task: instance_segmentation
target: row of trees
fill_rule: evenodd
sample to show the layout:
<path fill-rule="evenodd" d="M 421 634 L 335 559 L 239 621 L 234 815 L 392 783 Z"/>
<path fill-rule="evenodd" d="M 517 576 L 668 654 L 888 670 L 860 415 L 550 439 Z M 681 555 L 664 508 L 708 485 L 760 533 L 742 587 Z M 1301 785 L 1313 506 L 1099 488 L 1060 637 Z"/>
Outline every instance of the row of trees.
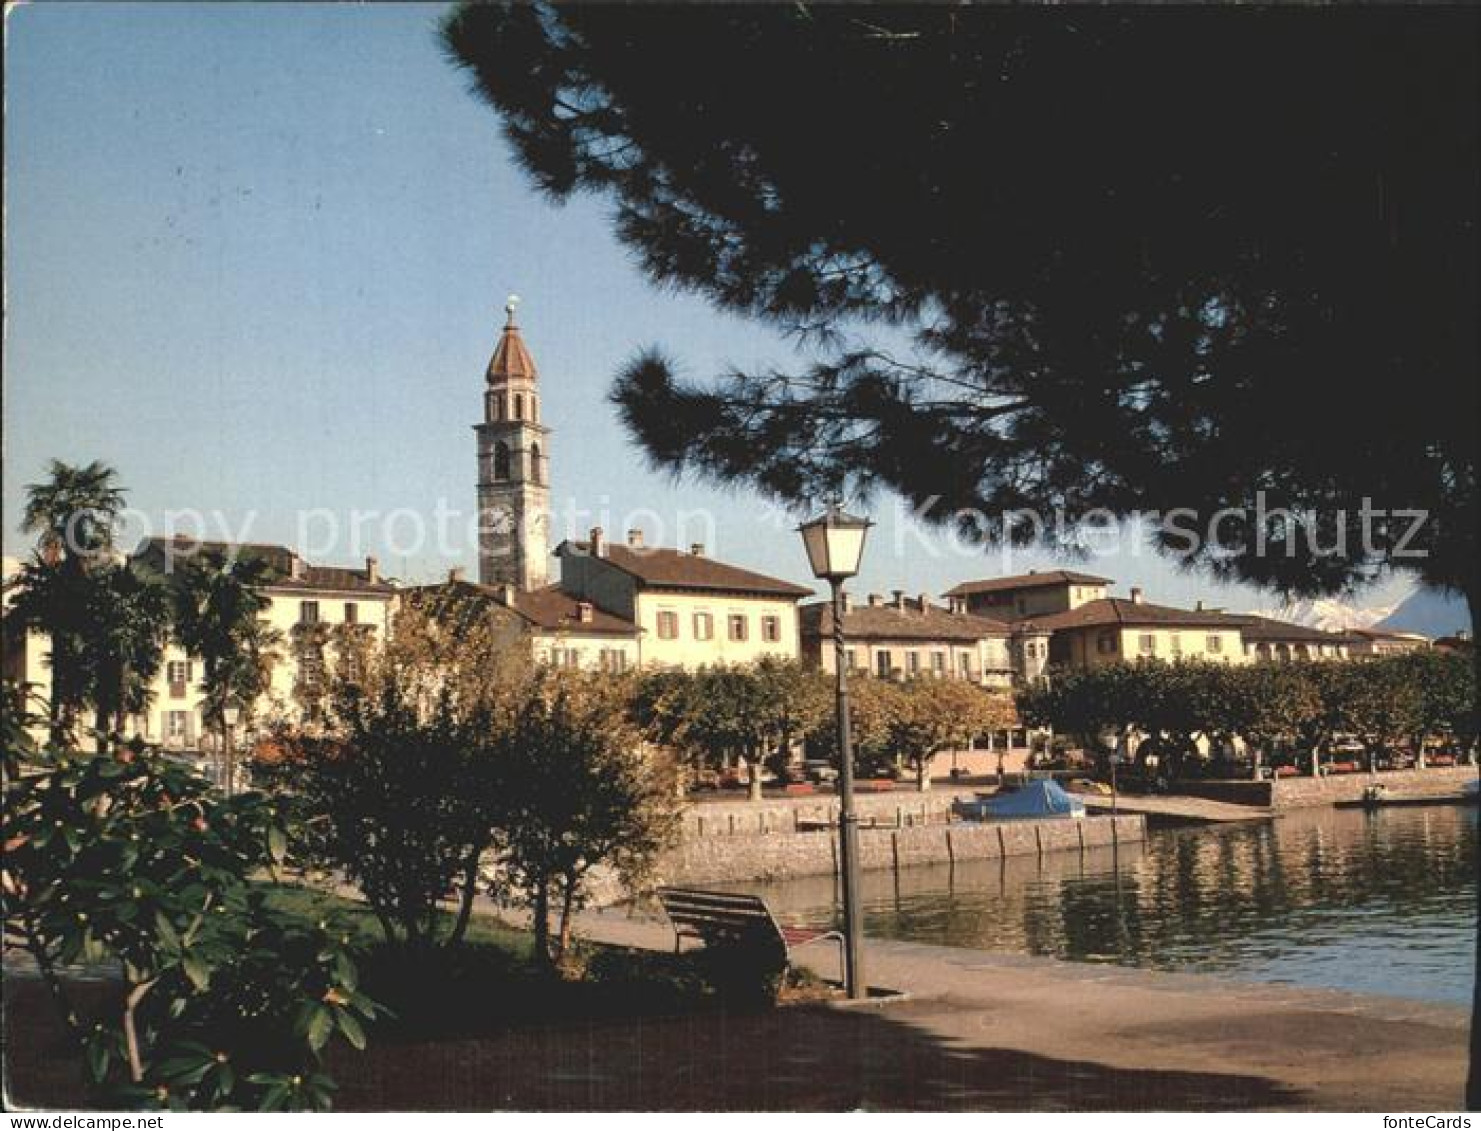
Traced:
<path fill-rule="evenodd" d="M 34 630 L 46 636 L 51 680 L 47 722 L 52 748 L 73 748 L 87 710 L 93 711 L 92 728 L 104 744 L 117 742 L 129 717 L 147 712 L 170 638 L 202 662 L 203 718 L 207 727 L 224 739 L 226 712 L 234 706 L 248 717 L 270 682 L 271 667 L 281 642 L 277 633 L 260 618 L 269 600 L 259 591 L 267 570 L 261 561 L 204 552 L 185 558 L 169 576 L 160 575 L 141 562 L 121 557 L 116 546 L 117 525 L 126 500 L 114 470 L 96 461 L 81 467 L 53 461 L 46 480 L 28 487 L 22 529 L 37 536 L 36 552 L 10 584 L 7 633 Z"/>
<path fill-rule="evenodd" d="M 801 743 L 826 756 L 834 731 L 829 678 L 788 661 L 616 678 L 533 667 L 480 615 L 477 604 L 446 593 L 407 598 L 381 648 L 334 652 L 327 675 L 325 715 L 312 727 L 281 728 L 260 748 L 253 774 L 297 807 L 295 855 L 355 884 L 374 911 L 389 943 L 424 956 L 461 944 L 479 895 L 531 910 L 536 959 L 556 965 L 568 955 L 574 913 L 589 896 L 592 878 L 602 868 L 630 889 L 640 883 L 676 829 L 675 787 L 698 772 L 746 763 L 757 793 L 763 764 L 784 773 Z M 913 768 L 924 786 L 931 756 L 1017 722 L 1010 699 L 955 680 L 922 680 L 900 685 L 866 678 L 856 683 L 855 735 L 865 772 L 886 763 Z M 454 915 L 440 911 L 450 894 L 456 897 Z"/>
<path fill-rule="evenodd" d="M 382 647 L 336 651 L 327 674 L 325 714 L 311 730 L 283 727 L 261 749 L 253 773 L 294 805 L 299 856 L 356 885 L 375 914 L 389 943 L 423 956 L 462 943 L 478 895 L 526 906 L 532 912 L 535 956 L 542 964 L 558 963 L 568 954 L 574 913 L 588 896 L 593 872 L 606 865 L 629 887 L 637 884 L 676 826 L 671 784 L 664 761 L 648 757 L 628 713 L 628 686 L 594 676 L 532 667 L 491 627 L 476 605 L 448 595 L 407 599 Z M 457 895 L 455 916 L 441 913 L 448 895 Z"/>
<path fill-rule="evenodd" d="M 1168 663 L 1150 660 L 1063 672 L 1020 693 L 1019 706 L 1027 723 L 1082 737 L 1088 749 L 1103 756 L 1135 739 L 1138 763 L 1155 754 L 1160 772 L 1173 779 L 1208 751 L 1229 750 L 1238 740 L 1256 758 L 1288 754 L 1317 773 L 1321 759 L 1340 738 L 1361 742 L 1371 770 L 1382 753 L 1404 743 L 1421 752 L 1425 739 L 1438 739 L 1464 755 L 1476 744 L 1475 670 L 1468 658 L 1437 652 L 1418 652 L 1351 663 L 1313 661 L 1233 666 L 1195 662 Z"/>
<path fill-rule="evenodd" d="M 633 716 L 647 738 L 674 751 L 689 777 L 743 763 L 749 768 L 751 797 L 760 799 L 762 765 L 785 779 L 800 742 L 812 754 L 838 762 L 832 677 L 791 661 L 765 658 L 752 665 L 647 673 L 639 679 L 631 699 Z M 860 774 L 909 769 L 921 790 L 928 788 L 931 759 L 942 751 L 964 748 L 988 733 L 1019 725 L 1011 696 L 958 680 L 926 678 L 897 683 L 866 676 L 850 681 L 852 735 Z"/>

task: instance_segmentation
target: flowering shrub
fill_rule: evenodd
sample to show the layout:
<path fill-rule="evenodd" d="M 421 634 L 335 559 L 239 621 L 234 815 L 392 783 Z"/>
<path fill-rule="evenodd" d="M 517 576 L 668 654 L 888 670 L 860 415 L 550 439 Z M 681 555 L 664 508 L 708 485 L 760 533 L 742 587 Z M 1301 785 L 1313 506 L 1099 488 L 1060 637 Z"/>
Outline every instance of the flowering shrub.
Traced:
<path fill-rule="evenodd" d="M 357 973 L 347 939 L 328 923 L 308 924 L 267 906 L 263 892 L 248 877 L 281 861 L 289 841 L 279 808 L 259 793 L 223 798 L 196 772 L 156 751 L 128 746 L 105 754 L 8 752 L 3 819 L 6 932 L 21 939 L 66 1022 L 99 1103 L 178 1109 L 325 1109 L 334 1084 L 321 1067 L 321 1056 L 333 1038 L 364 1047 L 364 1023 L 376 1016 L 377 1006 L 357 990 Z M 77 963 L 117 968 L 116 993 L 103 1008 L 84 1011 L 63 968 Z"/>

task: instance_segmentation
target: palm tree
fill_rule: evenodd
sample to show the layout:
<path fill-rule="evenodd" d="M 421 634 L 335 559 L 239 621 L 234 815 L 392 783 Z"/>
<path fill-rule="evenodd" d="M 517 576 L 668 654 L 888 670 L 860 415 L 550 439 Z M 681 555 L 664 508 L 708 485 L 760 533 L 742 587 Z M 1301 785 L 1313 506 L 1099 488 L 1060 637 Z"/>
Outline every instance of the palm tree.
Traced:
<path fill-rule="evenodd" d="M 227 738 L 227 710 L 233 706 L 249 716 L 254 705 L 268 687 L 281 635 L 260 618 L 272 602 L 259 589 L 270 576 L 265 562 L 251 558 L 226 559 L 218 553 L 204 553 L 188 559 L 174 579 L 174 629 L 179 644 L 202 662 L 204 724 L 215 733 L 224 752 Z M 234 767 L 225 765 L 226 787 L 231 788 Z"/>
<path fill-rule="evenodd" d="M 51 673 L 47 720 L 50 744 L 55 749 L 69 749 L 75 744 L 78 715 L 88 699 L 89 677 L 86 660 L 85 623 L 89 597 L 90 579 L 86 571 L 47 564 L 39 557 L 23 565 L 10 587 L 12 594 L 5 625 L 7 635 L 36 631 L 47 635 L 50 645 L 47 660 Z"/>
<path fill-rule="evenodd" d="M 90 574 L 89 597 L 83 630 L 86 666 L 89 673 L 89 698 L 96 712 L 96 728 L 100 735 L 121 732 L 126 718 L 147 711 L 153 695 L 151 684 L 162 666 L 170 621 L 170 605 L 167 591 L 157 582 L 143 576 L 128 565 L 112 565 Z"/>
<path fill-rule="evenodd" d="M 49 726 L 52 745 L 64 748 L 73 742 L 77 717 L 88 696 L 87 650 L 84 640 L 89 571 L 113 548 L 115 522 L 125 503 L 124 491 L 116 484 L 116 471 L 97 460 L 79 468 L 53 459 L 45 481 L 28 485 L 21 531 L 37 535 L 37 559 L 25 567 L 15 589 L 18 626 L 43 632 L 49 636 L 52 685 L 49 708 Z"/>
<path fill-rule="evenodd" d="M 23 515 L 22 532 L 38 534 L 38 550 L 44 563 L 53 564 L 70 559 L 90 559 L 113 548 L 114 524 L 125 503 L 125 493 L 117 484 L 115 470 L 97 460 L 79 468 L 54 459 L 48 464 L 48 480 L 26 486 L 27 500 Z"/>

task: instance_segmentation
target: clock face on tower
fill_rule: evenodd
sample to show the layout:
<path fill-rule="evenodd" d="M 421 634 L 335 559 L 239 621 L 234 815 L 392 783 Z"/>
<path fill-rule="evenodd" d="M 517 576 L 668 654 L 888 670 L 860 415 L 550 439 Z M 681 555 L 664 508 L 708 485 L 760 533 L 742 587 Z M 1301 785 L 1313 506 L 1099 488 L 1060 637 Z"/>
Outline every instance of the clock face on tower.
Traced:
<path fill-rule="evenodd" d="M 516 520 L 513 506 L 505 502 L 495 502 L 486 507 L 483 514 L 482 527 L 484 533 L 495 545 L 508 545 L 516 532 Z"/>

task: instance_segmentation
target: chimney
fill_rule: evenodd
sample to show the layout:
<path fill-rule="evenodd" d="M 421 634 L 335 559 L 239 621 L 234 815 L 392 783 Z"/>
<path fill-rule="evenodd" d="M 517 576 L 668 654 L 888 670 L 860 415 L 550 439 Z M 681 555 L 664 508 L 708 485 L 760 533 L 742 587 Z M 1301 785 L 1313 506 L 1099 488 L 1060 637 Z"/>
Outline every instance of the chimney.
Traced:
<path fill-rule="evenodd" d="M 629 548 L 640 549 L 644 547 L 644 535 L 641 529 L 631 528 L 626 531 L 626 541 Z"/>
<path fill-rule="evenodd" d="M 290 553 L 290 577 L 295 580 L 304 580 L 306 576 L 306 564 L 300 556 L 296 553 Z"/>
<path fill-rule="evenodd" d="M 577 602 L 577 619 L 580 623 L 587 624 L 591 623 L 593 619 L 593 606 L 591 602 L 583 600 Z"/>
<path fill-rule="evenodd" d="M 380 575 L 378 558 L 368 555 L 365 559 L 365 572 L 367 581 L 373 584 L 377 583 L 381 580 Z"/>
<path fill-rule="evenodd" d="M 880 607 L 883 603 L 881 595 L 876 593 L 869 593 L 867 599 L 869 607 Z"/>
<path fill-rule="evenodd" d="M 455 566 L 448 570 L 447 579 L 449 583 L 458 583 L 464 581 L 465 573 L 463 566 Z"/>
<path fill-rule="evenodd" d="M 840 600 L 842 611 L 846 614 L 851 611 L 852 602 L 850 595 L 846 590 L 840 594 Z"/>
<path fill-rule="evenodd" d="M 515 589 L 513 585 L 506 583 L 501 583 L 495 587 L 495 592 L 496 600 L 502 605 L 506 607 L 513 607 L 515 600 Z"/>
<path fill-rule="evenodd" d="M 606 556 L 606 549 L 603 537 L 603 529 L 599 527 L 592 527 L 589 533 L 589 552 L 591 556 L 600 558 Z"/>
<path fill-rule="evenodd" d="M 964 597 L 958 596 L 950 598 L 950 608 L 953 613 L 957 614 L 961 614 L 965 612 L 966 601 Z"/>
<path fill-rule="evenodd" d="M 1204 603 L 1202 599 L 1198 599 L 1195 606 L 1195 611 L 1202 612 L 1204 611 Z"/>
<path fill-rule="evenodd" d="M 894 606 L 898 609 L 904 609 L 904 590 L 896 589 L 891 591 Z"/>
<path fill-rule="evenodd" d="M 692 543 L 690 547 L 690 552 L 692 556 L 699 557 L 705 556 L 705 543 Z"/>
<path fill-rule="evenodd" d="M 1133 585 L 1130 589 L 1130 599 L 1133 604 L 1143 604 L 1143 591 L 1141 587 Z"/>
<path fill-rule="evenodd" d="M 918 594 L 917 600 L 920 610 L 923 615 L 928 613 L 931 607 L 929 594 L 922 592 Z"/>

